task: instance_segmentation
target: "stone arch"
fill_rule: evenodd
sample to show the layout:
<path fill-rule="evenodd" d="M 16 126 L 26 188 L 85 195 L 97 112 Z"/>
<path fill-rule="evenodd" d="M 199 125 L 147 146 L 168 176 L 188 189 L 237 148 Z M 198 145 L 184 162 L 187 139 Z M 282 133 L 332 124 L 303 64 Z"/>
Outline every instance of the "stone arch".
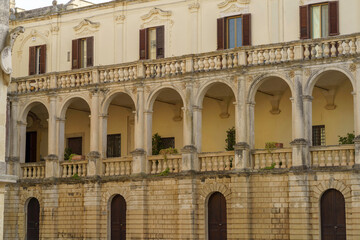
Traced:
<path fill-rule="evenodd" d="M 338 67 L 328 67 L 326 68 L 321 68 L 318 70 L 308 78 L 304 88 L 304 95 L 312 95 L 313 89 L 316 83 L 323 74 L 330 71 L 335 71 L 343 73 L 350 81 L 354 92 L 355 86 L 355 79 L 352 73 L 346 69 Z"/>
<path fill-rule="evenodd" d="M 49 114 L 49 109 L 48 102 L 43 99 L 39 98 L 35 99 L 34 99 L 25 105 L 22 109 L 19 116 L 19 120 L 25 123 L 26 123 L 26 119 L 29 112 L 34 106 L 38 104 L 42 104 L 46 109 Z"/>
<path fill-rule="evenodd" d="M 23 48 L 27 41 L 34 37 L 38 37 L 44 41 L 46 45 L 49 45 L 49 42 L 47 37 L 35 30 L 34 30 L 30 33 L 23 39 L 22 40 L 20 44 L 20 49 L 24 49 Z M 49 46 L 49 50 L 51 49 Z"/>
<path fill-rule="evenodd" d="M 332 189 L 338 190 L 338 191 L 342 193 L 346 201 L 347 202 L 351 200 L 351 189 L 343 183 L 340 181 L 332 179 L 327 180 L 329 181 L 319 183 L 314 189 L 313 192 L 313 196 L 317 202 L 319 202 L 322 196 L 327 190 Z"/>
<path fill-rule="evenodd" d="M 124 188 L 110 188 L 109 190 L 105 192 L 102 196 L 102 211 L 106 211 L 108 210 L 112 200 L 114 196 L 119 195 L 120 195 L 125 199 L 126 203 L 129 203 L 130 199 L 130 192 L 128 189 Z"/>
<path fill-rule="evenodd" d="M 177 87 L 173 85 L 163 85 L 165 86 L 161 86 L 154 89 L 148 96 L 145 107 L 146 110 L 151 111 L 153 110 L 153 106 L 155 101 L 161 92 L 162 90 L 167 89 L 173 90 L 177 92 L 179 95 L 182 101 L 183 105 L 185 105 L 185 97 L 182 91 Z"/>
<path fill-rule="evenodd" d="M 124 94 L 130 97 L 133 102 L 135 107 L 136 107 L 136 101 L 133 95 L 129 91 L 119 90 L 112 90 L 108 95 L 102 102 L 101 107 L 101 113 L 105 115 L 109 112 L 108 111 L 109 106 L 114 98 L 119 94 Z"/>
<path fill-rule="evenodd" d="M 250 86 L 248 91 L 247 102 L 251 103 L 256 101 L 255 100 L 256 92 L 262 84 L 263 83 L 270 78 L 275 77 L 275 78 L 279 78 L 285 82 L 288 86 L 290 89 L 291 95 L 294 96 L 294 89 L 293 82 L 285 76 L 283 74 L 277 73 L 268 73 L 270 74 L 265 74 L 258 77 L 253 81 L 252 82 Z"/>
<path fill-rule="evenodd" d="M 229 87 L 232 91 L 235 97 L 235 102 L 237 102 L 238 97 L 236 93 L 232 90 L 237 88 L 236 87 L 236 86 L 230 83 L 232 82 L 225 80 L 213 80 L 215 81 L 210 81 L 205 83 L 204 85 L 199 88 L 198 93 L 195 99 L 195 103 L 194 104 L 199 107 L 202 108 L 203 104 L 203 100 L 205 96 L 205 95 L 212 86 L 218 83 L 219 84 L 223 84 Z"/>
<path fill-rule="evenodd" d="M 204 185 L 202 190 L 200 192 L 200 198 L 204 201 L 208 201 L 209 197 L 214 193 L 216 192 L 220 192 L 225 198 L 227 202 L 229 202 L 231 197 L 231 192 L 229 188 L 225 185 L 221 183 L 215 183 L 211 184 L 208 184 Z"/>
<path fill-rule="evenodd" d="M 59 109 L 59 113 L 58 116 L 62 119 L 66 118 L 65 117 L 66 112 L 68 108 L 71 104 L 72 103 L 77 99 L 81 99 L 85 101 L 88 105 L 91 112 L 91 107 L 90 100 L 86 97 L 82 95 L 72 95 L 64 99 Z"/>

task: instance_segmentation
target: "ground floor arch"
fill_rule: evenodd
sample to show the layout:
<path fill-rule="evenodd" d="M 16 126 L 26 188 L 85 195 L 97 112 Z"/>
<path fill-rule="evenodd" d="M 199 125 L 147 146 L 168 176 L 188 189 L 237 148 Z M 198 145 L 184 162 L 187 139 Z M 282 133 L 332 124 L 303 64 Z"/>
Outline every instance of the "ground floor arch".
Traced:
<path fill-rule="evenodd" d="M 122 196 L 118 194 L 113 197 L 111 201 L 110 218 L 110 229 L 111 227 L 110 235 L 110 239 L 113 240 L 120 240 L 118 239 L 125 240 L 126 238 L 126 213 L 127 209 L 126 202 L 123 196 Z"/>

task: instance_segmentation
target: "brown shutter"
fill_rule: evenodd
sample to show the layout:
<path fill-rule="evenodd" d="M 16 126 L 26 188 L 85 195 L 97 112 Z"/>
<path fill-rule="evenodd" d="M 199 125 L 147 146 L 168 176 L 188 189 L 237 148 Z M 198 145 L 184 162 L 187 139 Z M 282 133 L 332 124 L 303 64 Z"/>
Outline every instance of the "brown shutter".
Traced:
<path fill-rule="evenodd" d="M 77 39 L 72 41 L 72 69 L 78 69 L 79 67 L 79 40 Z"/>
<path fill-rule="evenodd" d="M 146 29 L 141 29 L 140 32 L 140 39 L 139 37 L 140 46 L 139 51 L 140 49 L 140 60 L 143 60 L 148 58 L 148 51 L 147 34 L 148 30 Z"/>
<path fill-rule="evenodd" d="M 330 36 L 339 35 L 339 2 L 337 1 L 332 1 L 334 2 L 329 2 L 329 34 Z"/>
<path fill-rule="evenodd" d="M 30 47 L 29 50 L 29 75 L 35 75 L 36 73 L 36 47 Z"/>
<path fill-rule="evenodd" d="M 242 44 L 243 46 L 247 46 L 251 45 L 251 14 L 244 14 L 242 17 L 243 26 L 242 30 L 243 40 Z"/>
<path fill-rule="evenodd" d="M 225 18 L 220 18 L 218 19 L 217 20 L 217 50 L 221 50 L 225 49 L 226 33 Z"/>
<path fill-rule="evenodd" d="M 160 26 L 156 28 L 156 48 L 157 46 L 156 54 L 156 58 L 158 59 L 163 58 L 165 57 L 164 46 L 164 26 Z"/>
<path fill-rule="evenodd" d="M 310 24 L 309 5 L 304 5 L 306 6 L 300 6 L 300 39 L 306 39 L 310 38 Z"/>
<path fill-rule="evenodd" d="M 40 74 L 44 74 L 46 71 L 46 45 L 42 45 L 41 47 L 40 45 L 40 56 L 39 60 L 40 58 L 39 65 L 39 72 Z"/>
<path fill-rule="evenodd" d="M 94 64 L 94 56 L 93 58 L 94 52 L 94 37 L 89 37 L 86 39 L 87 43 L 87 67 L 92 67 Z"/>

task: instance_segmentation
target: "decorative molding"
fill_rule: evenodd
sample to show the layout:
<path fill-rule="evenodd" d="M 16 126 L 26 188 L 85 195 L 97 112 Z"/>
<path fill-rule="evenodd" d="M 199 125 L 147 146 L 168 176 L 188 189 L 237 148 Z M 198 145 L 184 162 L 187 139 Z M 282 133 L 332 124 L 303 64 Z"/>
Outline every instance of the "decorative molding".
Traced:
<path fill-rule="evenodd" d="M 322 0 L 300 0 L 300 6 L 303 5 L 313 4 L 325 2 Z M 328 0 L 331 1 L 338 1 L 336 0 Z"/>
<path fill-rule="evenodd" d="M 220 16 L 223 17 L 240 14 L 249 13 L 249 6 L 250 0 L 227 0 L 217 5 L 221 11 L 220 12 Z"/>
<path fill-rule="evenodd" d="M 188 8 L 190 11 L 191 12 L 197 12 L 199 10 L 200 6 L 200 4 L 196 2 L 191 4 L 188 6 Z"/>
<path fill-rule="evenodd" d="M 115 16 L 115 22 L 120 24 L 124 23 L 126 17 L 124 16 L 126 15 L 119 15 Z"/>
<path fill-rule="evenodd" d="M 88 35 L 93 33 L 97 31 L 100 26 L 100 23 L 96 22 L 96 23 L 91 21 L 87 19 L 83 19 L 78 25 L 72 28 L 75 30 L 75 31 L 77 35 Z"/>
<path fill-rule="evenodd" d="M 142 16 L 141 17 L 142 20 L 145 21 L 151 18 L 152 16 L 157 15 L 161 16 L 162 17 L 168 17 L 172 15 L 172 12 L 170 11 L 165 11 L 155 7 L 153 8 L 149 11 L 150 12 Z"/>
<path fill-rule="evenodd" d="M 245 4 L 249 4 L 250 2 L 250 0 L 225 0 L 225 1 L 218 4 L 219 9 L 220 8 L 224 8 L 231 4 L 232 3 Z"/>
<path fill-rule="evenodd" d="M 355 72 L 357 69 L 357 67 L 355 63 L 351 63 L 353 64 L 350 64 L 349 69 L 351 72 Z"/>
<path fill-rule="evenodd" d="M 224 195 L 224 197 L 228 200 L 230 199 L 231 193 L 230 189 L 225 185 L 221 183 L 214 183 L 212 184 L 207 184 L 203 186 L 202 190 L 200 190 L 200 195 L 203 199 L 207 199 L 211 194 L 215 192 L 219 192 Z"/>

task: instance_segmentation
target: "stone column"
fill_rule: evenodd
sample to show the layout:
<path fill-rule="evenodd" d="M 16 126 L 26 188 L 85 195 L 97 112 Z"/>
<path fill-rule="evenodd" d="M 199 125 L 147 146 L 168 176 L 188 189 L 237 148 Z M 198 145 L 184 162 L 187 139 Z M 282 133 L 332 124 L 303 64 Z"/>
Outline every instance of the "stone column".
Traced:
<path fill-rule="evenodd" d="M 153 112 L 151 111 L 148 111 L 144 112 L 145 129 L 144 134 L 145 132 L 145 150 L 147 154 L 148 155 L 152 155 L 152 120 Z"/>
<path fill-rule="evenodd" d="M 198 3 L 193 3 L 189 5 L 189 9 L 191 17 L 190 19 L 191 19 L 190 25 L 191 27 L 191 53 L 195 54 L 199 52 L 198 45 L 199 40 L 198 21 L 198 13 L 200 6 L 200 4 Z"/>
<path fill-rule="evenodd" d="M 21 163 L 23 163 L 25 162 L 26 140 L 26 130 L 27 124 L 26 122 L 18 121 L 17 124 L 19 129 L 20 137 L 19 158 Z"/>
<path fill-rule="evenodd" d="M 134 139 L 135 149 L 132 153 L 133 157 L 133 174 L 137 174 L 146 173 L 147 167 L 146 155 L 145 146 L 145 139 L 147 139 L 147 144 L 149 144 L 147 134 L 143 134 L 145 133 L 145 126 L 144 121 L 145 123 L 144 106 L 144 86 L 138 86 L 137 89 L 136 101 L 137 105 L 136 104 L 135 119 L 135 135 Z M 152 135 L 152 123 L 151 125 L 149 134 Z M 146 118 L 148 122 L 151 119 Z M 149 154 L 150 153 L 148 148 L 147 150 Z M 152 114 L 151 117 L 152 119 Z"/>
<path fill-rule="evenodd" d="M 100 118 L 100 130 L 101 130 L 100 134 L 101 138 L 100 142 L 101 142 L 100 146 L 100 150 L 101 156 L 105 157 L 103 158 L 107 157 L 107 130 L 108 114 L 104 115 L 101 115 Z"/>
<path fill-rule="evenodd" d="M 91 103 L 90 130 L 90 152 L 99 152 L 99 103 L 99 89 L 93 89 L 92 92 Z"/>
<path fill-rule="evenodd" d="M 195 147 L 196 147 L 198 152 L 200 153 L 202 149 L 202 108 L 198 107 L 193 107 L 194 125 L 194 129 Z"/>
<path fill-rule="evenodd" d="M 50 104 L 48 124 L 48 155 L 57 155 L 56 146 L 56 104 L 57 98 L 55 94 L 52 94 L 49 96 Z"/>
<path fill-rule="evenodd" d="M 255 146 L 255 109 L 255 102 L 247 102 L 248 116 L 248 123 L 247 134 L 248 143 L 249 143 L 251 149 L 253 149 Z"/>
<path fill-rule="evenodd" d="M 65 123 L 66 119 L 58 118 L 56 119 L 57 131 L 56 145 L 57 149 L 56 152 L 58 153 L 58 157 L 60 161 L 64 160 L 65 141 Z"/>
<path fill-rule="evenodd" d="M 235 153 L 234 169 L 238 170 L 243 169 L 250 167 L 250 146 L 248 142 L 247 133 L 247 117 L 248 119 L 246 108 L 246 86 L 245 77 L 238 77 L 238 90 L 236 99 L 239 100 L 235 104 L 235 121 L 236 139 L 236 143 L 234 147 Z"/>
<path fill-rule="evenodd" d="M 19 161 L 19 141 L 18 122 L 18 98 L 14 97 L 12 97 L 11 99 L 10 97 L 11 105 L 11 128 L 10 132 L 11 136 L 10 153 L 10 157 L 13 158 L 17 158 Z"/>
<path fill-rule="evenodd" d="M 311 147 L 312 143 L 312 103 L 313 97 L 309 95 L 305 95 L 301 98 L 303 99 L 304 111 L 304 118 L 305 136 L 305 140 L 309 142 L 308 143 Z"/>
<path fill-rule="evenodd" d="M 184 147 L 182 150 L 182 171 L 199 170 L 199 164 L 197 154 L 197 150 L 194 144 L 195 142 L 194 120 L 193 113 L 193 84 L 189 82 L 190 83 L 186 83 L 186 90 L 185 88 L 186 93 L 184 106 L 183 111 L 183 143 Z"/>
<path fill-rule="evenodd" d="M 358 67 L 357 66 L 356 73 L 356 82 L 354 91 L 352 92 L 353 96 L 354 108 L 354 127 L 355 137 L 354 141 L 355 149 L 355 163 L 354 168 L 360 169 L 360 122 L 359 124 L 360 118 L 360 83 L 360 68 Z"/>

